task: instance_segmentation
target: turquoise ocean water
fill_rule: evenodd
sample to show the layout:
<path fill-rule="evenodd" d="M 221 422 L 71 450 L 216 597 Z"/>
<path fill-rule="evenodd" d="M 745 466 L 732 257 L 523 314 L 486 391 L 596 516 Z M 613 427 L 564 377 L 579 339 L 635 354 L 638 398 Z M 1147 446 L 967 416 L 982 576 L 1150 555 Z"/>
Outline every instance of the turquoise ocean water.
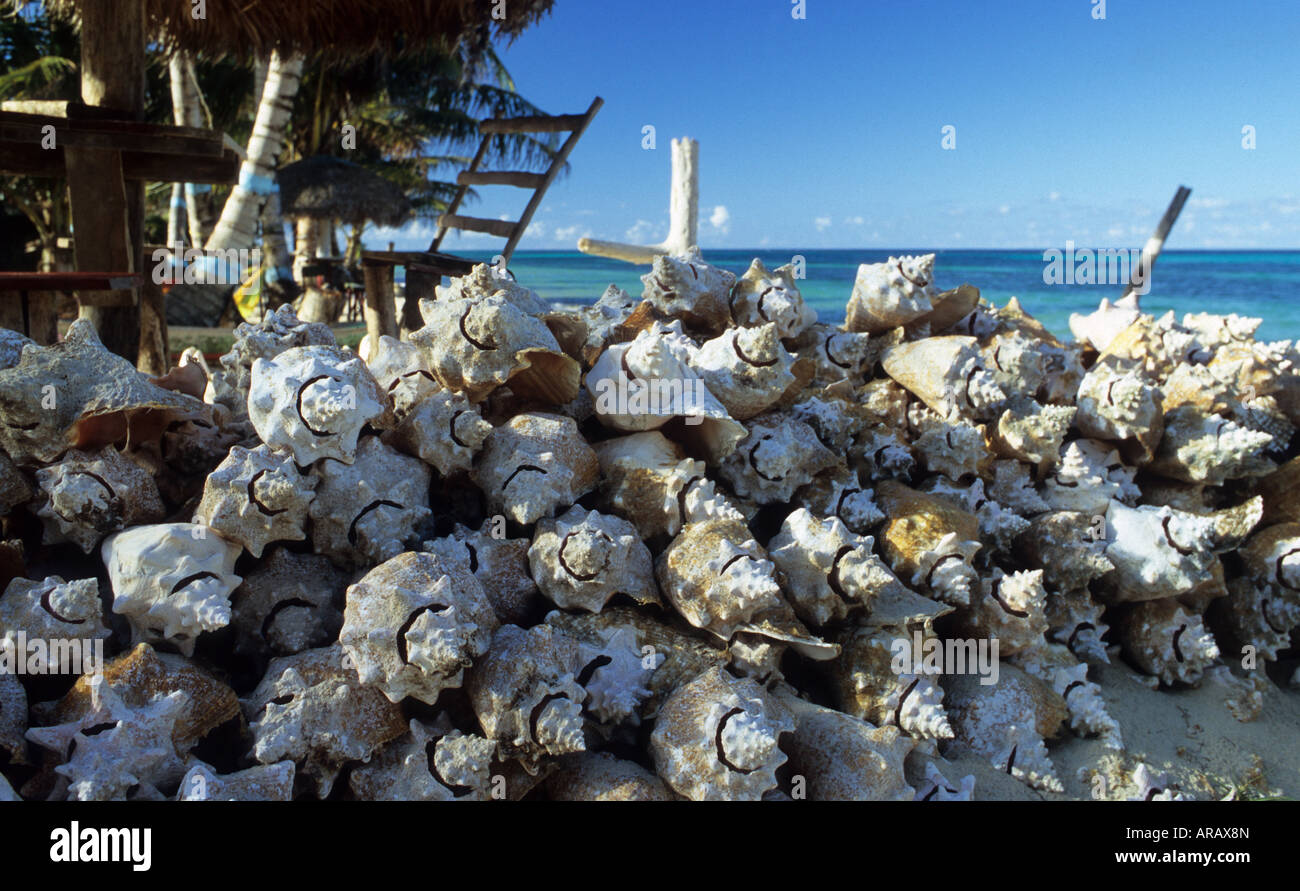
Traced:
<path fill-rule="evenodd" d="M 1264 319 L 1256 335 L 1263 340 L 1300 338 L 1300 251 L 1164 251 L 1154 268 L 1150 292 L 1142 298 L 1142 310 L 1159 315 L 1172 308 L 1179 316 L 1186 312 L 1236 313 Z M 1069 314 L 1094 310 L 1102 297 L 1117 299 L 1124 287 L 1113 285 L 1045 285 L 1043 251 L 939 250 L 936 262 L 936 282 L 943 290 L 967 282 L 979 288 L 983 297 L 1001 306 L 1012 296 L 1018 297 L 1023 307 L 1059 336 L 1068 336 Z M 859 264 L 885 261 L 890 256 L 928 252 L 920 249 L 804 250 L 762 248 L 745 250 L 706 250 L 705 260 L 741 275 L 755 256 L 773 269 L 800 253 L 806 260 L 806 278 L 797 284 L 824 322 L 841 323 Z M 554 302 L 592 303 L 611 282 L 639 297 L 644 267 L 573 252 L 547 251 L 518 251 L 509 266 L 519 281 Z"/>

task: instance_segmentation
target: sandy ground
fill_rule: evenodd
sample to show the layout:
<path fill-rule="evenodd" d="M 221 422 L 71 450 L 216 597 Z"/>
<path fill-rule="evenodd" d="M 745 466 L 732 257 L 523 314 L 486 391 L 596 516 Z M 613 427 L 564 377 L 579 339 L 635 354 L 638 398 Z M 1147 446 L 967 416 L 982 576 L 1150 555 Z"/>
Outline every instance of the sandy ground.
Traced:
<path fill-rule="evenodd" d="M 1048 742 L 1050 755 L 1065 790 L 1063 794 L 1035 791 L 971 752 L 950 759 L 951 768 L 937 762 L 950 782 L 974 774 L 976 800 L 1041 800 L 1092 799 L 1094 787 L 1106 790 L 1102 798 L 1125 799 L 1136 793 L 1130 774 L 1144 761 L 1150 770 L 1167 774 L 1170 785 L 1195 800 L 1222 800 L 1235 792 L 1237 798 L 1283 797 L 1300 800 L 1300 692 L 1270 681 L 1262 688 L 1263 706 L 1255 720 L 1237 721 L 1226 703 L 1242 692 L 1209 678 L 1196 688 L 1154 690 L 1137 679 L 1136 672 L 1112 656 L 1112 665 L 1092 669 L 1088 678 L 1100 686 L 1110 712 L 1121 726 L 1125 750 L 1109 750 L 1097 739 L 1079 739 L 1066 727 L 1058 738 Z M 1103 776 L 1103 784 L 1093 783 L 1096 772 Z"/>

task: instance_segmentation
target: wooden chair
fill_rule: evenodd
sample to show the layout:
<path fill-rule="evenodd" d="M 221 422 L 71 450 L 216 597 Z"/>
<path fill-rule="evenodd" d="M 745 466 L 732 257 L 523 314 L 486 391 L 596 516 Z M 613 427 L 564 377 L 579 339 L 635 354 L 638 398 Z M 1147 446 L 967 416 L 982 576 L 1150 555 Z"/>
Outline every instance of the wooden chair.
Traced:
<path fill-rule="evenodd" d="M 507 263 L 549 188 L 592 120 L 603 105 L 603 99 L 597 96 L 585 113 L 486 119 L 480 123 L 481 142 L 470 166 L 456 177 L 459 189 L 445 213 L 440 216 L 438 229 L 427 251 L 364 251 L 362 257 L 366 289 L 365 312 L 368 331 L 374 348 L 380 335 L 399 336 L 393 291 L 393 268 L 400 265 L 406 268 L 406 303 L 402 318 L 408 328 L 416 328 L 422 324 L 418 311 L 418 298 L 432 297 L 443 276 L 457 276 L 467 274 L 478 261 L 440 252 L 439 248 L 447 232 L 453 229 L 485 233 L 507 239 L 500 253 Z M 488 171 L 479 169 L 493 136 L 510 133 L 549 133 L 568 132 L 568 137 L 553 158 L 549 168 L 543 173 L 516 171 Z M 466 216 L 457 213 L 469 187 L 500 185 L 532 190 L 533 194 L 517 222 Z"/>

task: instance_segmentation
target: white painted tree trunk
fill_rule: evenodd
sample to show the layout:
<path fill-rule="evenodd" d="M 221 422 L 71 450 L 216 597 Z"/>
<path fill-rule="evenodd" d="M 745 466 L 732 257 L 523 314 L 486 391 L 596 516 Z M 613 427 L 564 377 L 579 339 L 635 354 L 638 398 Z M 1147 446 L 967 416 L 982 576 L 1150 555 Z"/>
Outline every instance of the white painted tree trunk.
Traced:
<path fill-rule="evenodd" d="M 295 220 L 295 242 L 293 268 L 294 279 L 303 287 L 302 300 L 297 313 L 302 321 L 329 323 L 335 320 L 331 317 L 332 301 L 311 281 L 307 281 L 301 269 L 319 254 L 321 227 L 318 221 L 304 217 L 300 217 Z"/>
<path fill-rule="evenodd" d="M 247 155 L 241 167 L 239 182 L 228 197 L 219 220 L 205 246 L 208 250 L 248 249 L 253 246 L 256 236 L 257 221 L 263 205 L 272 191 L 274 170 L 285 141 L 285 132 L 301 76 L 302 57 L 283 58 L 277 51 L 272 54 L 253 129 L 247 148 Z"/>
<path fill-rule="evenodd" d="M 670 220 L 667 240 L 657 245 L 643 246 L 586 238 L 578 239 L 578 251 L 637 264 L 651 264 L 656 256 L 664 254 L 683 254 L 697 245 L 699 180 L 698 175 L 698 141 L 686 138 L 672 140 L 672 178 L 670 190 Z"/>
<path fill-rule="evenodd" d="M 191 58 L 183 52 L 178 51 L 169 58 L 169 80 L 173 111 L 173 123 L 179 126 L 196 127 L 204 126 L 199 95 Z M 202 229 L 197 202 L 197 193 L 193 183 L 175 183 L 172 189 L 171 205 L 169 209 L 167 245 L 172 245 L 184 240 L 184 232 L 188 229 L 191 245 L 203 245 Z"/>

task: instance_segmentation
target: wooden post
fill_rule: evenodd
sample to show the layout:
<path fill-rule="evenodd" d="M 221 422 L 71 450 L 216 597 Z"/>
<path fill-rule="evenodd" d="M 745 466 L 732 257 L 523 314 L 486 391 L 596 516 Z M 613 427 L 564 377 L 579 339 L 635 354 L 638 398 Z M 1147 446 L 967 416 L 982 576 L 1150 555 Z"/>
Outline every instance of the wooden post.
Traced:
<path fill-rule="evenodd" d="M 436 288 L 441 282 L 441 276 L 429 268 L 412 265 L 406 265 L 405 299 L 402 316 L 402 327 L 411 332 L 423 326 L 423 318 L 419 309 L 419 299 L 434 299 L 436 295 Z"/>
<path fill-rule="evenodd" d="M 697 245 L 699 176 L 698 171 L 698 141 L 687 138 L 672 140 L 672 178 L 670 190 L 670 229 L 667 240 L 657 245 L 642 246 L 585 238 L 579 239 L 577 247 L 581 252 L 639 264 L 651 264 L 656 256 L 666 254 L 681 255 Z"/>
<path fill-rule="evenodd" d="M 104 272 L 135 271 L 142 243 L 144 182 L 123 182 L 121 153 L 67 148 L 66 156 L 78 268 Z M 143 114 L 145 94 L 145 0 L 84 0 L 78 5 L 81 18 L 81 96 L 86 104 L 124 110 L 137 116 Z M 106 348 L 135 362 L 139 352 L 141 332 L 138 293 L 133 293 L 130 306 L 81 306 L 80 315 L 93 323 Z"/>
<path fill-rule="evenodd" d="M 375 356 L 378 345 L 378 338 L 382 335 L 397 337 L 399 333 L 396 316 L 393 284 L 394 280 L 394 266 L 379 264 L 365 264 L 363 268 L 364 272 L 365 294 L 364 313 L 369 344 L 368 356 Z"/>

